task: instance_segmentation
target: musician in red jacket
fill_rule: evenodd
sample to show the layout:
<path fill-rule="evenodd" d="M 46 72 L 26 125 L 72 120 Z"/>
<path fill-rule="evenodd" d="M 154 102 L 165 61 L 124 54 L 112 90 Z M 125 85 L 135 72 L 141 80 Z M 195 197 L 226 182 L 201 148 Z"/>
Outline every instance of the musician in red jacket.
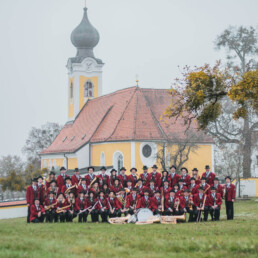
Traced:
<path fill-rule="evenodd" d="M 126 196 L 125 189 L 123 188 L 121 188 L 120 192 L 116 193 L 117 200 L 118 200 L 119 209 L 117 209 L 117 217 L 121 217 L 123 213 L 126 217 L 128 214 L 128 212 L 126 206 L 126 202 L 127 198 L 126 200 L 127 194 Z"/>
<path fill-rule="evenodd" d="M 204 193 L 209 195 L 210 193 L 210 189 L 211 185 L 207 184 L 207 179 L 204 177 L 202 177 L 201 179 L 201 183 L 202 184 L 198 185 L 204 189 Z"/>
<path fill-rule="evenodd" d="M 50 185 L 47 190 L 47 193 L 46 193 L 48 196 L 49 192 L 53 192 L 54 194 L 55 199 L 59 193 L 59 192 L 62 190 L 57 187 L 57 183 L 56 180 L 52 180 L 50 183 Z"/>
<path fill-rule="evenodd" d="M 157 171 L 158 167 L 155 165 L 152 166 L 153 172 L 151 172 L 150 177 L 151 180 L 154 180 L 155 184 L 154 182 L 155 187 L 160 187 L 161 181 L 161 174 L 158 172 Z"/>
<path fill-rule="evenodd" d="M 171 184 L 172 189 L 176 183 L 177 184 L 180 178 L 180 174 L 179 176 L 176 172 L 176 168 L 173 164 L 170 168 L 170 172 L 168 177 Z"/>
<path fill-rule="evenodd" d="M 65 178 L 70 176 L 66 175 L 66 169 L 63 167 L 61 167 L 60 172 L 61 172 L 60 176 L 59 174 L 57 178 L 56 182 L 57 180 L 57 185 L 60 190 L 60 192 L 62 187 L 65 183 Z"/>
<path fill-rule="evenodd" d="M 138 179 L 137 178 L 137 174 L 136 176 L 137 169 L 136 168 L 132 168 L 130 169 L 131 175 L 128 176 L 128 181 L 129 179 L 132 183 L 132 187 L 134 187 L 136 184 Z"/>
<path fill-rule="evenodd" d="M 57 201 L 55 197 L 55 193 L 51 191 L 48 193 L 48 197 L 45 199 L 44 204 L 44 208 L 46 216 L 46 222 L 48 222 L 52 223 L 53 221 L 57 222 L 56 209 L 56 207 Z"/>
<path fill-rule="evenodd" d="M 184 190 L 188 189 L 187 188 L 187 185 L 185 185 L 185 181 L 184 180 L 180 178 L 179 181 L 179 186 L 178 191 L 181 192 L 177 194 L 180 196 L 183 196 L 184 194 Z"/>
<path fill-rule="evenodd" d="M 76 198 L 75 207 L 76 211 L 78 215 L 78 222 L 80 223 L 84 222 L 85 223 L 87 222 L 87 218 L 89 211 L 85 209 L 87 209 L 87 201 L 85 197 L 85 193 L 84 191 L 80 191 L 78 194 L 78 197 Z"/>
<path fill-rule="evenodd" d="M 97 205 L 98 205 L 98 199 L 94 197 L 94 192 L 90 191 L 89 193 L 89 197 L 87 199 L 87 206 L 89 213 L 90 215 L 91 213 L 91 219 L 93 223 L 97 223 L 99 220 Z"/>
<path fill-rule="evenodd" d="M 160 187 L 156 187 L 155 185 L 155 181 L 151 179 L 149 185 L 148 189 L 147 187 L 145 188 L 149 190 L 149 195 L 150 197 L 154 197 L 155 192 L 160 189 L 158 188 Z"/>
<path fill-rule="evenodd" d="M 88 187 L 90 186 L 93 180 L 96 181 L 95 177 L 96 177 L 94 174 L 94 167 L 90 166 L 89 168 L 88 166 L 88 173 L 85 177 L 86 179 L 86 183 Z"/>
<path fill-rule="evenodd" d="M 66 221 L 69 222 L 73 222 L 73 219 L 77 216 L 76 205 L 76 201 L 75 194 L 71 191 L 70 191 L 67 198 L 68 205 L 70 205 L 70 206 L 67 211 L 66 217 Z"/>
<path fill-rule="evenodd" d="M 135 188 L 133 188 L 131 193 L 127 196 L 126 208 L 128 209 L 128 213 L 132 215 L 135 213 L 136 213 L 137 209 L 136 209 L 139 198 L 141 198 L 141 196 L 137 195 L 137 189 Z"/>
<path fill-rule="evenodd" d="M 127 182 L 128 176 L 124 173 L 126 172 L 126 168 L 124 167 L 123 166 L 120 170 L 120 174 L 116 177 L 118 177 L 120 181 L 124 188 L 125 187 L 127 186 Z"/>
<path fill-rule="evenodd" d="M 141 177 L 144 186 L 147 187 L 148 187 L 150 182 L 149 182 L 151 178 L 151 174 L 148 173 L 148 167 L 144 165 L 143 168 L 143 173 L 140 174 L 140 179 Z"/>
<path fill-rule="evenodd" d="M 47 178 L 46 179 L 45 184 L 46 190 L 50 187 L 51 181 L 55 180 L 56 182 L 55 172 L 54 171 L 50 171 L 50 172 Z"/>
<path fill-rule="evenodd" d="M 216 174 L 210 171 L 210 167 L 211 166 L 207 165 L 205 167 L 206 173 L 205 171 L 202 175 L 202 177 L 205 177 L 207 181 L 207 182 L 209 185 L 213 185 L 214 183 L 214 179 L 216 176 Z"/>
<path fill-rule="evenodd" d="M 169 182 L 170 180 L 169 176 L 168 178 L 168 173 L 166 170 L 162 171 L 162 175 L 160 181 L 160 185 L 159 183 L 160 187 L 163 187 L 164 186 L 164 182 L 167 181 Z"/>
<path fill-rule="evenodd" d="M 40 176 L 38 178 L 38 182 L 37 186 L 38 184 L 39 194 L 40 204 L 43 205 L 44 203 L 44 201 L 46 197 L 46 189 L 44 184 L 43 183 L 43 178 L 44 177 Z"/>
<path fill-rule="evenodd" d="M 151 208 L 154 214 L 154 215 L 161 214 L 164 212 L 163 207 L 164 209 L 162 202 L 161 194 L 159 190 L 155 192 L 155 196 L 152 199 L 152 201 Z"/>
<path fill-rule="evenodd" d="M 231 177 L 229 176 L 225 177 L 226 183 L 224 187 L 226 193 L 225 196 L 225 202 L 226 208 L 227 220 L 233 220 L 234 216 L 234 203 L 236 195 L 235 185 L 231 183 Z"/>
<path fill-rule="evenodd" d="M 86 199 L 88 197 L 88 193 L 89 189 L 86 183 L 86 178 L 82 178 L 81 183 L 78 187 L 77 191 L 77 195 L 81 192 L 83 191 L 85 195 Z"/>
<path fill-rule="evenodd" d="M 102 222 L 109 222 L 107 221 L 108 211 L 108 203 L 106 198 L 105 197 L 105 193 L 102 189 L 99 194 L 97 209 L 98 209 L 98 212 L 102 219 Z"/>
<path fill-rule="evenodd" d="M 204 188 L 202 187 L 199 188 L 199 193 L 195 195 L 194 196 L 195 214 L 195 218 L 196 216 L 197 221 L 201 220 L 201 216 L 202 210 L 204 213 L 204 221 L 207 221 L 208 217 L 210 203 L 208 194 L 204 194 Z"/>
<path fill-rule="evenodd" d="M 214 220 L 217 221 L 218 221 L 220 217 L 220 212 L 222 201 L 222 199 L 220 193 L 216 193 L 216 189 L 215 187 L 211 187 L 211 193 L 209 197 L 210 203 L 210 214 L 213 222 Z"/>
<path fill-rule="evenodd" d="M 71 181 L 72 185 L 77 185 L 78 188 L 79 183 L 80 185 L 81 179 L 82 179 L 80 175 L 79 170 L 80 169 L 76 168 L 75 167 L 74 174 L 75 175 L 71 176 Z"/>
<path fill-rule="evenodd" d="M 179 183 L 175 184 L 173 189 L 175 193 L 175 195 L 176 197 L 180 197 L 181 195 L 181 191 L 179 189 L 179 184 L 177 184 Z"/>
<path fill-rule="evenodd" d="M 117 217 L 119 214 L 116 213 L 120 210 L 121 206 L 119 201 L 117 200 L 115 192 L 111 190 L 108 199 L 107 197 L 108 207 L 108 212 L 109 218 Z"/>
<path fill-rule="evenodd" d="M 31 205 L 34 205 L 34 201 L 37 197 L 38 200 L 40 196 L 40 192 L 37 185 L 37 178 L 34 178 L 32 181 L 32 185 L 28 186 L 26 190 L 26 199 L 28 208 L 27 217 L 27 223 L 31 222 L 30 221 L 30 217 Z"/>
<path fill-rule="evenodd" d="M 184 196 L 181 197 L 181 204 L 182 208 L 184 211 L 184 213 L 189 213 L 189 218 L 188 222 L 193 222 L 194 220 L 194 204 L 192 195 L 189 194 L 189 190 L 187 189 L 185 190 L 184 191 Z"/>
<path fill-rule="evenodd" d="M 69 209 L 68 205 L 69 206 L 67 201 L 63 193 L 61 191 L 58 195 L 57 200 L 56 210 L 57 216 L 57 222 L 59 219 L 61 223 L 64 222 L 65 222 L 66 218 L 67 210 Z"/>
<path fill-rule="evenodd" d="M 215 187 L 217 193 L 220 193 L 221 197 L 223 197 L 223 187 L 220 183 L 219 185 L 219 180 L 216 176 L 214 179 L 214 183 L 213 187 Z"/>
<path fill-rule="evenodd" d="M 31 205 L 30 210 L 30 222 L 37 223 L 43 223 L 45 214 L 45 211 L 42 205 L 40 205 L 39 197 L 34 200 L 34 204 Z"/>
<path fill-rule="evenodd" d="M 165 215 L 172 216 L 170 215 L 174 215 L 174 203 L 176 198 L 175 193 L 175 191 L 174 190 L 170 190 L 169 196 L 166 197 L 165 202 Z"/>
<path fill-rule="evenodd" d="M 101 186 L 102 185 L 105 183 L 109 185 L 110 185 L 110 181 L 109 177 L 106 173 L 106 167 L 102 166 L 100 170 L 101 170 L 101 174 L 98 175 L 99 181 L 103 181 L 102 182 Z"/>
<path fill-rule="evenodd" d="M 193 176 L 190 180 L 190 184 L 188 188 L 188 191 L 189 189 L 192 195 L 198 194 L 199 190 L 198 192 L 199 186 L 200 185 L 196 184 L 196 180 Z"/>
<path fill-rule="evenodd" d="M 144 196 L 139 198 L 137 203 L 137 207 L 136 207 L 137 209 L 142 208 L 147 208 L 152 209 L 152 199 L 153 198 L 149 197 L 149 191 L 150 190 L 146 189 L 144 191 Z"/>
<path fill-rule="evenodd" d="M 188 187 L 190 184 L 190 175 L 188 173 L 188 169 L 184 167 L 182 168 L 181 169 L 181 175 L 180 179 L 183 180 L 185 186 Z"/>
<path fill-rule="evenodd" d="M 122 186 L 120 181 L 117 177 L 114 181 L 114 185 L 110 187 L 110 190 L 115 191 L 113 192 L 117 193 L 121 190 Z"/>
<path fill-rule="evenodd" d="M 167 180 L 166 179 L 163 183 L 164 187 L 163 185 L 160 189 L 161 193 L 164 197 L 165 199 L 168 195 L 169 197 L 169 194 L 172 189 L 169 185 L 169 181 Z"/>
<path fill-rule="evenodd" d="M 195 178 L 196 181 L 194 182 L 198 185 L 199 185 L 201 181 L 200 180 L 201 178 L 198 174 L 198 170 L 199 169 L 195 168 L 192 170 L 192 177 Z"/>
<path fill-rule="evenodd" d="M 69 192 L 71 192 L 75 193 L 77 189 L 75 185 L 73 186 L 72 187 L 71 179 L 70 177 L 66 177 L 65 181 L 65 185 L 62 186 L 61 191 L 63 194 L 67 196 Z"/>
<path fill-rule="evenodd" d="M 139 178 L 135 187 L 136 187 L 137 191 L 137 194 L 141 196 L 145 195 L 144 194 L 144 190 L 146 189 L 143 185 L 142 179 L 140 178 Z"/>

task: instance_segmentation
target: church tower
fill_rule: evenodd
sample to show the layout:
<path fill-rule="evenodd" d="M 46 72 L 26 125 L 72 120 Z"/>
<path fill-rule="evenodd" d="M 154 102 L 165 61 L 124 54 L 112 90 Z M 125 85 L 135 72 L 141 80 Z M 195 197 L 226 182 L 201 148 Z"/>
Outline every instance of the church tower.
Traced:
<path fill-rule="evenodd" d="M 95 57 L 93 52 L 93 48 L 96 47 L 99 41 L 99 34 L 97 30 L 93 27 L 88 18 L 87 9 L 85 6 L 83 18 L 81 22 L 73 31 L 71 35 L 71 41 L 73 45 L 77 48 L 77 52 L 76 56 L 68 59 L 67 67 L 68 71 L 68 121 L 73 121 L 84 105 L 88 100 L 94 98 L 98 97 L 102 95 L 102 73 L 103 61 Z"/>

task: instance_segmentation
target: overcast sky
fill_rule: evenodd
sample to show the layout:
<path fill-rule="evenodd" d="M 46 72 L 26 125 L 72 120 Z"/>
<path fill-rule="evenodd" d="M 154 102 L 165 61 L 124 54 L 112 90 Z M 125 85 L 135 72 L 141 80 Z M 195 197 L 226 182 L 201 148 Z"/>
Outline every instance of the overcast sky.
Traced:
<path fill-rule="evenodd" d="M 225 53 L 214 51 L 214 41 L 215 37 L 230 25 L 257 26 L 258 0 L 141 0 L 87 0 L 89 20 L 98 30 L 100 34 L 100 41 L 95 50 L 95 56 L 103 60 L 105 64 L 103 71 L 103 95 L 117 90 L 135 85 L 136 74 L 139 74 L 140 86 L 148 88 L 169 88 L 174 79 L 181 74 L 178 66 L 212 64 L 217 60 L 225 57 Z M 1 77 L 0 96 L 1 119 L 0 134 L 0 155 L 14 154 L 22 155 L 21 149 L 32 126 L 38 127 L 47 122 L 57 122 L 63 124 L 67 121 L 67 72 L 65 66 L 69 57 L 75 56 L 76 51 L 70 40 L 70 35 L 73 29 L 80 23 L 83 14 L 84 0 L 0 0 L 0 30 L 1 34 L 0 43 L 0 73 Z"/>

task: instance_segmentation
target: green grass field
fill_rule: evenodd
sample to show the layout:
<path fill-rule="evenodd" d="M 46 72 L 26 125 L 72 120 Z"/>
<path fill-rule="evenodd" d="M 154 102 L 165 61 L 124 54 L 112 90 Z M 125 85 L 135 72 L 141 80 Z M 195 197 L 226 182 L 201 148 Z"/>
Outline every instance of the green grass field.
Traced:
<path fill-rule="evenodd" d="M 258 203 L 253 199 L 249 201 L 239 201 L 235 203 L 235 221 L 225 221 L 225 214 L 224 203 L 221 213 L 221 222 L 183 223 L 175 225 L 163 225 L 159 224 L 151 225 L 138 225 L 128 224 L 124 225 L 96 224 L 89 223 L 83 224 L 77 223 L 77 217 L 73 223 L 59 224 L 26 224 L 25 218 L 21 219 L 0 220 L 0 257 L 189 257 L 258 257 Z"/>

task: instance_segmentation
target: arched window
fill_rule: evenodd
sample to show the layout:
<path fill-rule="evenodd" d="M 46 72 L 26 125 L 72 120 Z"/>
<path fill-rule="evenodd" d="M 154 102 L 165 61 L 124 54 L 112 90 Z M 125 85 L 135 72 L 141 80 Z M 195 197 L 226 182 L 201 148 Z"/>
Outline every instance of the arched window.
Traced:
<path fill-rule="evenodd" d="M 120 170 L 124 165 L 124 160 L 122 152 L 118 151 L 116 151 L 113 155 L 113 166 L 118 172 L 120 175 Z"/>
<path fill-rule="evenodd" d="M 85 83 L 84 88 L 84 97 L 94 97 L 94 88 L 93 83 L 89 80 Z"/>
<path fill-rule="evenodd" d="M 105 166 L 105 156 L 104 152 L 101 152 L 100 163 L 101 166 Z"/>
<path fill-rule="evenodd" d="M 70 89 L 70 97 L 72 100 L 73 96 L 73 82 L 71 82 Z"/>

